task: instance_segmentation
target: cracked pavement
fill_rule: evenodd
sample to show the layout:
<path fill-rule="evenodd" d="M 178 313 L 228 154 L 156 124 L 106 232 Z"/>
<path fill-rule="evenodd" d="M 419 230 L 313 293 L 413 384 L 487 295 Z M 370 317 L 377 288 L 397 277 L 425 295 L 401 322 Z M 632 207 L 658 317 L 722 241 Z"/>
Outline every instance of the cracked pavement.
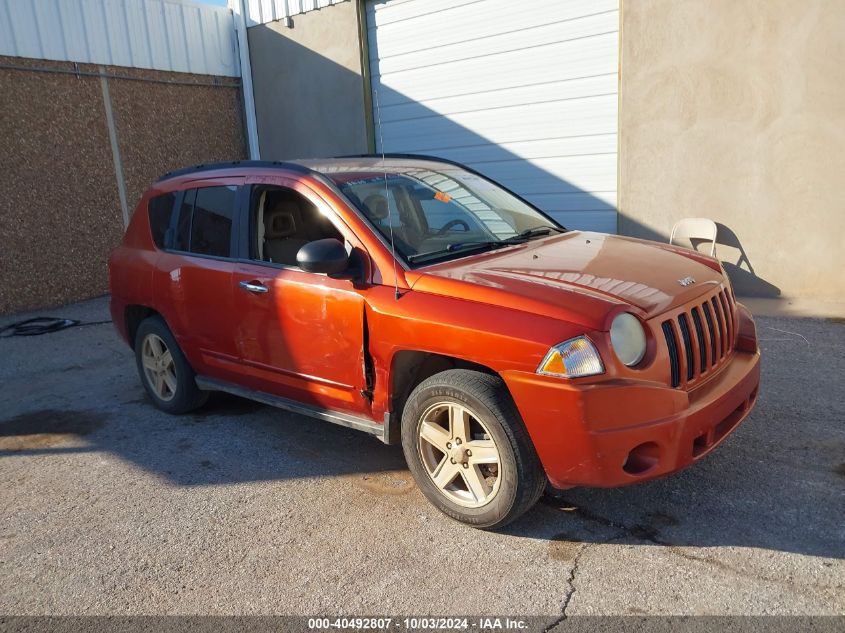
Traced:
<path fill-rule="evenodd" d="M 757 319 L 763 353 L 763 380 L 757 409 L 723 446 L 691 469 L 661 480 L 615 490 L 576 489 L 545 497 L 535 509 L 501 532 L 487 534 L 457 524 L 434 510 L 413 485 L 399 447 L 386 447 L 367 435 L 220 394 L 195 415 L 172 417 L 154 409 L 143 394 L 131 354 L 108 325 L 94 325 L 37 337 L 0 338 L 0 514 L 0 614 L 116 614 L 543 615 L 551 627 L 567 616 L 586 614 L 845 614 L 845 375 L 845 323 L 824 320 L 762 317 Z M 96 322 L 108 318 L 106 299 L 97 299 L 42 313 Z"/>

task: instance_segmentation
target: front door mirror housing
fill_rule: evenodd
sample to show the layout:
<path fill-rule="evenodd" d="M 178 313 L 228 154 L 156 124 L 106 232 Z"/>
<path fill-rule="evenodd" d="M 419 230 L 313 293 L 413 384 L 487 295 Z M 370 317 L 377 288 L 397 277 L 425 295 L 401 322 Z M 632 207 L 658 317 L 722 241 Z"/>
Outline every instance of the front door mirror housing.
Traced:
<path fill-rule="evenodd" d="M 349 256 L 342 242 L 333 238 L 327 238 L 309 242 L 300 248 L 296 257 L 298 266 L 304 271 L 314 273 L 320 273 L 330 275 L 336 275 L 345 271 L 349 268 Z"/>

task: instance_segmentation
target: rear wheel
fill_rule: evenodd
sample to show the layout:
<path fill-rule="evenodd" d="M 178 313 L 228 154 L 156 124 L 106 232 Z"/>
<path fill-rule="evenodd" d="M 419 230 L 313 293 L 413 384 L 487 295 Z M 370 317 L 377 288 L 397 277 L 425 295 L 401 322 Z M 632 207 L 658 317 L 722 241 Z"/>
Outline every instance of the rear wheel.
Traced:
<path fill-rule="evenodd" d="M 194 373 L 166 324 L 158 315 L 146 319 L 139 325 L 136 335 L 135 343 L 136 363 L 143 386 L 157 407 L 167 412 L 177 414 L 189 412 L 203 405 L 208 397 L 208 393 L 199 389 L 196 384 Z"/>
<path fill-rule="evenodd" d="M 450 370 L 431 377 L 422 383 L 412 392 L 404 409 L 402 423 L 402 443 L 406 459 L 420 489 L 433 504 L 450 517 L 479 528 L 497 528 L 509 523 L 533 506 L 542 492 L 546 479 L 527 432 L 504 384 L 499 377 L 468 370 Z"/>

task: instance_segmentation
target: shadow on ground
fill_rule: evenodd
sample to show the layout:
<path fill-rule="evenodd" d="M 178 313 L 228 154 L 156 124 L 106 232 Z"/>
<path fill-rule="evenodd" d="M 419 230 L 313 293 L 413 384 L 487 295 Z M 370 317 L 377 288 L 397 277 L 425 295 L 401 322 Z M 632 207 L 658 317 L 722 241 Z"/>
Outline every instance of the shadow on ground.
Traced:
<path fill-rule="evenodd" d="M 114 453 L 166 478 L 176 486 L 221 485 L 253 481 L 344 475 L 365 471 L 371 473 L 405 469 L 401 450 L 386 446 L 366 435 L 309 418 L 284 412 L 228 394 L 215 393 L 203 408 L 192 414 L 171 417 L 156 410 L 140 389 L 131 400 L 124 400 L 119 414 L 87 409 L 69 410 L 41 409 L 28 412 L 0 421 L 0 458 L 21 455 L 57 455 L 96 450 Z M 143 421 L 144 428 L 129 428 L 133 419 Z"/>

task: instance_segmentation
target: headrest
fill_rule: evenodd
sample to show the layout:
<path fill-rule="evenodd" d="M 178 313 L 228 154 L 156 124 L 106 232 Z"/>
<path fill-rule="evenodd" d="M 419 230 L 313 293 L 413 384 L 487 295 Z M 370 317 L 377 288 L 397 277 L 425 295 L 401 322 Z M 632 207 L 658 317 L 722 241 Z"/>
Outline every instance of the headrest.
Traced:
<path fill-rule="evenodd" d="M 276 205 L 270 210 L 265 213 L 264 221 L 265 227 L 265 239 L 280 239 L 292 236 L 296 233 L 297 227 L 294 213 L 284 202 Z"/>
<path fill-rule="evenodd" d="M 388 217 L 389 213 L 388 200 L 382 194 L 370 194 L 364 201 L 364 207 L 370 219 L 378 221 L 382 220 Z"/>

